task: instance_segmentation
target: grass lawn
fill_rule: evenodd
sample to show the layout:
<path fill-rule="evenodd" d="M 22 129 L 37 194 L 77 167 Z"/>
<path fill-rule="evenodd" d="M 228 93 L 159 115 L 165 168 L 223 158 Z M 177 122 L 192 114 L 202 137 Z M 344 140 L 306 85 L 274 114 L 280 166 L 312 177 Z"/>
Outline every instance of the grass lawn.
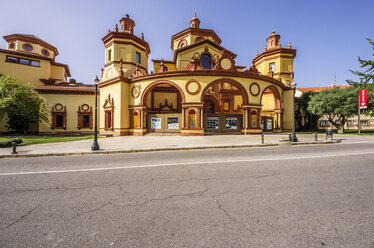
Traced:
<path fill-rule="evenodd" d="M 89 139 L 93 139 L 93 135 L 70 135 L 72 136 L 66 135 L 60 135 L 62 136 L 56 135 L 45 135 L 41 136 L 33 135 L 11 135 L 7 136 L 2 136 L 0 137 L 0 141 L 3 140 L 11 138 L 22 138 L 24 144 L 36 144 L 51 143 L 60 142 L 73 141 Z"/>

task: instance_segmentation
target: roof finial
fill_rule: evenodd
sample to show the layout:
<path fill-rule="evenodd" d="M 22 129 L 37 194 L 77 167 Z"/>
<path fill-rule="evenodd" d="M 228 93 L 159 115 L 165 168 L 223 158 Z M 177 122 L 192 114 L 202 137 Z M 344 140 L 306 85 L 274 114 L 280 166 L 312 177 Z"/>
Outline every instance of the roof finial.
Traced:
<path fill-rule="evenodd" d="M 145 40 L 144 39 L 144 35 L 145 34 L 141 33 L 141 39 Z"/>
<path fill-rule="evenodd" d="M 259 56 L 259 52 L 257 50 L 256 53 L 256 57 Z"/>
<path fill-rule="evenodd" d="M 272 31 L 271 35 L 275 35 L 275 31 Z"/>
<path fill-rule="evenodd" d="M 194 17 L 198 17 L 196 15 L 196 10 L 194 13 Z"/>
<path fill-rule="evenodd" d="M 129 14 L 124 15 L 128 18 L 129 18 Z"/>
<path fill-rule="evenodd" d="M 118 32 L 118 24 L 116 24 L 115 27 L 115 32 Z"/>
<path fill-rule="evenodd" d="M 288 47 L 288 48 L 292 48 L 291 42 L 289 42 Z"/>

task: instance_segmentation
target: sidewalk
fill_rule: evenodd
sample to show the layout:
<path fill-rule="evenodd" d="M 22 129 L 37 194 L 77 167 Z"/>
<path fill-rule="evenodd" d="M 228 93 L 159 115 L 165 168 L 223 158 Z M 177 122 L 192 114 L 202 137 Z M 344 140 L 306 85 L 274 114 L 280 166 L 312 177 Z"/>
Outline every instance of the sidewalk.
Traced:
<path fill-rule="evenodd" d="M 142 152 L 151 151 L 174 150 L 201 149 L 211 149 L 241 147 L 277 146 L 280 144 L 289 144 L 289 142 L 281 142 L 282 139 L 288 139 L 288 133 L 280 134 L 264 134 L 264 144 L 261 143 L 261 135 L 222 135 L 200 136 L 155 136 L 151 135 L 141 136 L 126 136 L 102 138 L 98 140 L 100 146 L 100 150 L 95 152 L 91 152 L 91 148 L 92 140 L 84 140 L 64 142 L 57 143 L 39 144 L 17 147 L 18 155 L 11 155 L 12 148 L 0 148 L 0 158 L 5 157 L 24 157 L 47 156 L 60 156 L 99 153 L 103 154 L 110 153 Z M 370 136 L 344 135 L 334 135 L 334 140 L 326 139 L 324 134 L 318 134 L 318 142 L 314 142 L 314 134 L 297 134 L 299 142 L 291 145 L 304 144 L 313 144 L 336 143 L 340 140 L 342 143 L 351 142 L 374 142 L 374 137 Z"/>

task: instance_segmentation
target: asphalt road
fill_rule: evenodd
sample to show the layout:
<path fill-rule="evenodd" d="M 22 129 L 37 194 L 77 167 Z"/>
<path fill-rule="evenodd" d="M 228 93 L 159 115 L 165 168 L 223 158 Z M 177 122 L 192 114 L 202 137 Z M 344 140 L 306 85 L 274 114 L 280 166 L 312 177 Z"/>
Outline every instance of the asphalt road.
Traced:
<path fill-rule="evenodd" d="M 342 144 L 332 145 L 265 148 L 210 150 L 60 157 L 0 159 L 0 247 L 194 247 L 331 247 L 374 248 L 374 143 Z"/>

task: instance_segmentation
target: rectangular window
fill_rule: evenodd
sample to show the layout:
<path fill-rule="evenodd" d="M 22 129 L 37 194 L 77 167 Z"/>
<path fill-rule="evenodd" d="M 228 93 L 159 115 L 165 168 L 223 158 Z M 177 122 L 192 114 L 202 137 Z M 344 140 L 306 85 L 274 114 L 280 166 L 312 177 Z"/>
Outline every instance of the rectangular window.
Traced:
<path fill-rule="evenodd" d="M 40 61 L 37 61 L 31 60 L 31 65 L 34 66 L 40 67 Z"/>
<path fill-rule="evenodd" d="M 361 126 L 368 126 L 368 121 L 366 120 L 361 120 L 360 123 L 361 121 Z"/>
<path fill-rule="evenodd" d="M 83 128 L 89 128 L 90 126 L 90 116 L 88 115 L 83 115 Z"/>
<path fill-rule="evenodd" d="M 136 52 L 136 63 L 140 64 L 141 62 L 141 54 L 138 52 Z"/>
<path fill-rule="evenodd" d="M 56 128 L 63 128 L 63 115 L 56 115 Z"/>
<path fill-rule="evenodd" d="M 9 56 L 6 57 L 6 62 L 17 63 L 18 63 L 18 58 Z"/>
<path fill-rule="evenodd" d="M 275 63 L 273 62 L 274 63 L 269 63 L 269 71 L 275 72 Z"/>
<path fill-rule="evenodd" d="M 29 65 L 30 63 L 31 62 L 27 59 L 24 59 L 20 58 L 19 61 L 20 64 Z"/>
<path fill-rule="evenodd" d="M 111 49 L 109 50 L 108 51 L 108 62 L 112 60 L 112 53 Z"/>

